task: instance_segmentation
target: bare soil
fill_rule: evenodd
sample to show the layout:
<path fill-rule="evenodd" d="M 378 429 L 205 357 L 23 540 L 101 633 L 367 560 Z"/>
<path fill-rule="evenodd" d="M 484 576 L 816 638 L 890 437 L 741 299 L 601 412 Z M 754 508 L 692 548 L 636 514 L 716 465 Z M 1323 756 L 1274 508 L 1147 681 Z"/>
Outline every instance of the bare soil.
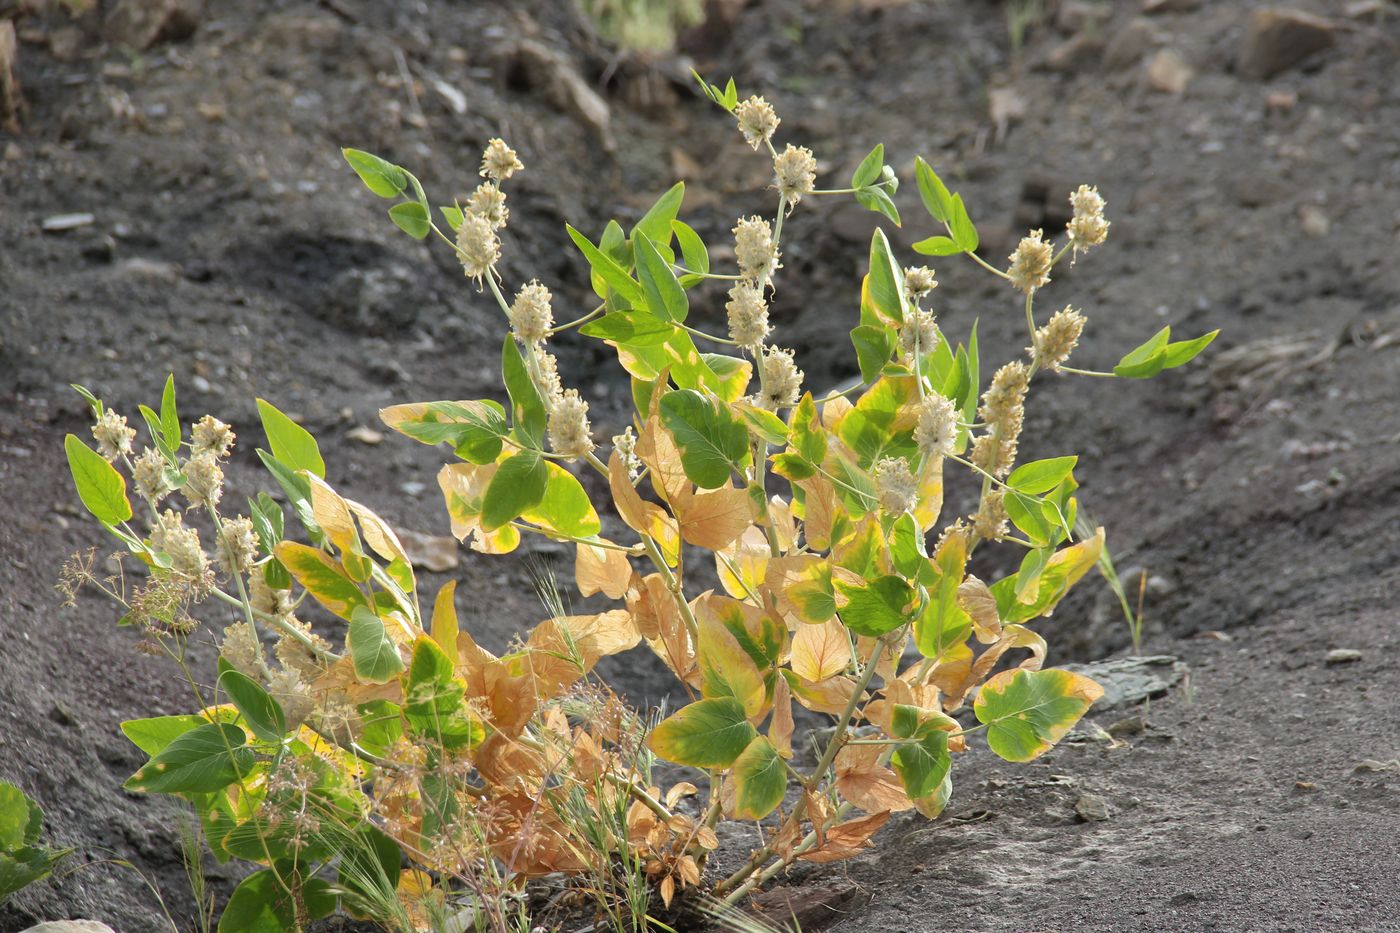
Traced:
<path fill-rule="evenodd" d="M 1081 182 L 1097 183 L 1109 202 L 1111 237 L 1045 293 L 1091 319 L 1078 365 L 1102 369 L 1158 328 L 1223 332 L 1203 362 L 1148 383 L 1058 379 L 1033 396 L 1027 456 L 1081 452 L 1082 507 L 1103 523 L 1125 579 L 1147 571 L 1145 653 L 1176 655 L 1190 667 L 1186 684 L 1145 707 L 1090 715 L 1115 737 L 1070 742 L 1029 766 L 1012 767 L 979 750 L 956 761 L 954 802 L 939 821 L 896 817 L 869 854 L 847 865 L 795 869 L 784 888 L 810 930 L 1400 930 L 1400 610 L 1400 20 L 1338 1 L 1297 3 L 1332 20 L 1332 46 L 1263 82 L 1235 68 L 1254 2 L 1173 3 L 1140 21 L 1139 4 L 1058 3 L 1015 50 L 1003 3 L 831 0 L 737 3 L 682 41 L 682 56 L 646 63 L 613 55 L 562 0 L 491 3 L 256 0 L 209 5 L 193 36 L 136 54 L 102 41 L 100 16 L 22 20 L 19 73 L 30 107 L 21 133 L 0 140 L 0 777 L 20 783 L 46 810 L 48 835 L 92 864 L 32 889 L 0 913 L 0 931 L 67 916 L 104 920 L 124 933 L 164 929 L 154 898 L 125 860 L 157 884 L 183 929 L 191 925 L 174 802 L 123 794 L 119 784 L 143 761 L 117 730 L 123 719 L 187 710 L 189 695 L 168 664 L 141 654 L 98 596 L 62 609 L 52 587 L 68 554 L 108 544 L 78 512 L 61 450 L 63 434 L 87 431 L 79 381 L 130 414 L 175 372 L 187 418 L 211 411 L 240 430 L 229 497 L 259 490 L 255 396 L 295 413 L 319 436 L 337 486 L 406 529 L 446 533 L 433 478 L 441 454 L 393 436 L 370 446 L 348 436 L 389 402 L 496 395 L 500 313 L 464 282 L 451 257 L 398 234 L 340 160 L 340 146 L 367 148 L 413 168 L 441 202 L 470 191 L 484 141 L 504 134 L 530 166 L 514 190 L 503 272 L 511 283 L 536 275 L 581 309 L 587 282 L 562 226 L 633 218 L 678 176 L 688 181 L 686 215 L 713 246 L 741 212 L 771 210 L 766 167 L 687 82 L 688 64 L 770 98 L 785 118 L 779 136 L 814 148 L 837 187 L 876 141 L 903 171 L 921 153 L 961 189 L 996 263 L 1026 227 L 1063 223 L 1063 197 Z M 816 389 L 849 376 L 858 280 L 875 215 L 827 198 L 791 218 L 775 317 Z M 939 324 L 959 338 L 978 320 L 986 360 L 1007 359 L 1025 343 L 1019 309 L 1000 283 L 952 259 L 940 261 Z M 490 559 L 464 553 L 458 575 L 471 628 L 491 648 L 539 618 L 526 555 Z M 1107 588 L 1089 581 L 1043 625 L 1055 660 L 1090 660 L 1130 651 L 1128 631 Z M 625 388 L 591 375 L 606 361 L 596 348 L 569 344 L 564 363 L 593 402 L 600 434 L 619 429 Z M 610 124 L 589 123 L 520 42 L 551 48 L 609 103 Z M 607 671 L 638 703 L 662 702 L 669 688 L 657 665 L 637 655 Z M 932 232 L 911 184 L 899 192 L 901 247 Z M 1153 89 L 1163 49 L 1193 72 L 1181 94 Z M 92 225 L 46 233 L 45 218 L 90 211 Z M 1084 794 L 1103 797 L 1108 819 L 1084 821 Z M 213 865 L 211 881 L 226 892 L 240 869 Z M 567 554 L 538 552 L 568 584 Z M 720 328 L 721 300 L 696 313 Z M 1359 651 L 1357 660 L 1327 663 L 1334 648 Z"/>

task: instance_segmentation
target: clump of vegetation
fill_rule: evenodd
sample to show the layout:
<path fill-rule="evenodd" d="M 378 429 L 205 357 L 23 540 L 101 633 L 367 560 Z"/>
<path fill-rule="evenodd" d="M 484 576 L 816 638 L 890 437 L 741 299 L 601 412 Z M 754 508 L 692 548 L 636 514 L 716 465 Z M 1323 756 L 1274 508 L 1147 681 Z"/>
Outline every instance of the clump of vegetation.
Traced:
<path fill-rule="evenodd" d="M 622 49 L 638 53 L 657 53 L 669 51 L 674 47 L 679 31 L 703 23 L 705 16 L 704 0 L 578 0 L 580 8 L 595 24 L 602 38 Z"/>
<path fill-rule="evenodd" d="M 0 781 L 0 907 L 8 902 L 13 895 L 29 885 L 48 877 L 59 863 L 71 853 L 72 849 L 53 849 L 40 845 L 39 838 L 43 824 L 43 812 L 21 789 L 6 781 Z"/>
<path fill-rule="evenodd" d="M 451 450 L 438 478 L 454 534 L 483 555 L 511 552 L 530 534 L 573 546 L 578 593 L 615 601 L 608 610 L 570 615 L 555 598 L 543 619 L 498 657 L 459 625 L 453 582 L 424 602 L 408 555 L 385 520 L 335 490 L 315 438 L 267 401 L 257 401 L 269 448 L 257 452 L 282 494 L 228 503 L 222 477 L 235 432 L 211 415 L 186 426 L 168 380 L 159 410 L 140 408 L 148 440 L 90 393 L 97 450 L 70 434 L 67 453 L 82 501 L 143 570 L 140 583 L 94 577 L 90 560 L 69 566 L 68 586 L 94 582 L 126 607 L 122 621 L 182 668 L 197 699 L 195 713 L 125 722 L 122 729 L 150 758 L 125 784 L 130 790 L 181 795 L 195 807 L 214 857 L 258 862 L 219 920 L 220 931 L 295 929 L 340 907 L 398 929 L 530 930 L 526 878 L 555 873 L 569 877 L 574 901 L 617 930 L 663 929 L 696 891 L 733 905 L 796 861 L 829 862 L 857 855 L 895 811 L 937 817 L 952 795 L 953 758 L 978 741 L 1006 760 L 1024 763 L 1052 749 L 1102 692 L 1088 677 L 1043 667 L 1047 643 L 1033 628 L 1101 558 L 1103 529 L 1077 531 L 1076 456 L 1017 462 L 1029 389 L 1038 380 L 1079 376 L 1142 378 L 1191 360 L 1215 335 L 1173 343 L 1166 328 L 1105 373 L 1069 367 L 1087 319 L 1073 307 L 1039 316 L 1034 303 L 1059 264 L 1100 246 L 1109 230 L 1103 197 L 1086 185 L 1072 193 L 1073 219 L 1060 239 L 1032 230 L 1001 269 L 978 256 L 979 237 L 962 200 L 920 159 L 916 179 L 923 206 L 942 230 L 914 246 L 925 256 L 963 256 L 1002 280 L 1025 320 L 1027 351 L 985 377 L 975 328 L 955 344 L 934 319 L 935 270 L 902 264 L 881 230 L 873 230 L 865 278 L 851 291 L 852 343 L 862 380 L 846 392 L 813 395 L 792 351 L 776 343 L 767 308 L 783 267 L 785 221 L 810 198 L 850 196 L 897 224 L 896 176 L 877 145 L 842 188 L 819 188 L 813 152 L 773 141 L 781 120 L 760 96 L 741 101 L 732 83 L 702 88 L 774 168 L 774 214 L 736 220 L 733 268 L 714 268 L 702 237 L 680 218 L 684 186 L 670 188 L 630 229 L 610 219 L 596 239 L 571 225 L 566 232 L 587 262 L 597 306 L 561 324 L 545 282 L 505 283 L 498 269 L 510 180 L 525 167 L 505 141 L 492 139 L 467 202 L 434 209 L 409 170 L 356 149 L 344 156 L 405 233 L 442 240 L 503 313 L 502 376 L 507 406 L 490 399 L 417 402 L 384 409 L 383 422 L 414 440 Z M 584 400 L 548 350 L 552 338 L 569 329 L 607 344 L 631 382 L 633 423 L 600 447 Z M 591 673 L 598 660 L 643 645 L 672 670 L 691 701 L 658 722 L 626 706 Z M 223 629 L 216 682 L 203 686 L 185 663 L 197 607 L 224 603 L 239 615 Z M 760 821 L 764 840 L 726 877 L 706 877 L 721 819 Z M 1017 572 L 989 582 L 967 572 L 972 554 L 994 544 L 1020 552 Z M 832 717 L 833 726 L 809 759 L 794 740 L 795 705 Z M 726 333 L 697 328 L 691 306 L 717 281 L 725 291 Z M 945 515 L 944 482 L 963 473 L 982 493 L 972 515 Z M 626 534 L 604 537 L 602 516 L 575 470 L 593 470 Z M 653 775 L 657 759 L 694 768 L 695 779 L 661 787 Z M 340 636 L 326 640 L 306 622 L 313 611 L 340 619 Z M 710 564 L 720 588 L 698 591 L 694 578 Z"/>

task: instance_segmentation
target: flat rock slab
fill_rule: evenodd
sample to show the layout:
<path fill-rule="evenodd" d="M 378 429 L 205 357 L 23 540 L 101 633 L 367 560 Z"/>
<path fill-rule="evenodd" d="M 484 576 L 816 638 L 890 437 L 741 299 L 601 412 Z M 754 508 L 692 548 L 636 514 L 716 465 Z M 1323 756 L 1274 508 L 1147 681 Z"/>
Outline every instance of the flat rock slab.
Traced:
<path fill-rule="evenodd" d="M 1091 678 L 1103 687 L 1105 693 L 1091 708 L 1096 713 L 1125 708 L 1165 694 L 1173 686 L 1179 683 L 1187 672 L 1187 666 L 1174 656 L 1161 655 L 1113 659 L 1085 664 L 1065 664 L 1063 668 Z"/>

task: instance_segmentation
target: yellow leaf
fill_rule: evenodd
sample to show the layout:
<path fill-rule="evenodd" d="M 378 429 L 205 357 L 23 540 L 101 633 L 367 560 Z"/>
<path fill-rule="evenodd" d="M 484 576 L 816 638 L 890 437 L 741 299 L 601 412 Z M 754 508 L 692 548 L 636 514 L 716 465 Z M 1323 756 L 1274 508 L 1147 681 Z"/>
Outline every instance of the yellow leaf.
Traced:
<path fill-rule="evenodd" d="M 663 429 L 657 416 L 652 413 L 640 430 L 635 448 L 638 458 L 648 467 L 653 489 L 675 508 L 683 507 L 692 495 L 693 486 L 684 471 L 680 451 L 669 432 Z"/>
<path fill-rule="evenodd" d="M 698 633 L 697 657 L 702 679 L 702 695 L 708 698 L 729 696 L 739 701 L 748 716 L 752 719 L 764 709 L 766 697 L 764 677 L 753 660 L 725 625 L 719 615 L 711 609 L 709 601 L 702 599 L 696 601 Z"/>
<path fill-rule="evenodd" d="M 988 586 L 976 576 L 968 575 L 957 588 L 957 603 L 972 620 L 975 634 L 979 642 L 988 645 L 997 639 L 1002 629 L 1002 624 L 998 611 L 995 598 Z"/>
<path fill-rule="evenodd" d="M 732 597 L 745 598 L 757 592 L 765 579 L 768 566 L 772 560 L 771 551 L 764 530 L 751 525 L 740 536 L 738 540 L 726 548 L 714 551 L 717 572 L 724 590 Z"/>
<path fill-rule="evenodd" d="M 680 525 L 680 535 L 688 543 L 714 551 L 726 549 L 751 526 L 757 511 L 753 499 L 744 491 L 727 485 L 720 489 L 698 493 L 685 500 L 684 505 L 677 502 L 674 506 Z"/>
<path fill-rule="evenodd" d="M 821 623 L 799 625 L 792 638 L 790 669 L 805 681 L 817 683 L 844 671 L 850 663 L 850 643 L 844 627 L 833 618 Z"/>
<path fill-rule="evenodd" d="M 298 473 L 310 486 L 312 510 L 317 523 L 336 548 L 343 553 L 360 553 L 360 548 L 353 519 L 346 502 L 323 479 L 308 471 L 303 470 Z"/>
<path fill-rule="evenodd" d="M 823 476 L 818 475 L 800 481 L 797 485 L 801 487 L 806 494 L 804 502 L 804 532 L 808 546 L 815 550 L 824 550 L 830 547 L 833 527 L 839 506 L 834 485 Z"/>
<path fill-rule="evenodd" d="M 387 561 L 402 560 L 406 566 L 411 563 L 397 535 L 385 521 L 365 506 L 348 498 L 345 503 L 357 518 L 365 541 L 374 552 Z"/>
<path fill-rule="evenodd" d="M 796 700 L 810 710 L 837 715 L 842 713 L 855 689 L 856 683 L 852 678 L 842 675 L 831 677 L 815 684 L 805 682 L 789 671 L 785 671 L 784 674 Z"/>
<path fill-rule="evenodd" d="M 283 541 L 275 547 L 275 554 L 291 574 L 318 602 L 335 615 L 348 620 L 355 606 L 368 606 L 365 596 L 335 559 L 321 550 L 295 542 Z"/>
<path fill-rule="evenodd" d="M 600 547 L 580 542 L 577 546 L 575 569 L 575 580 L 581 595 L 587 597 L 600 592 L 613 599 L 621 599 L 627 592 L 633 571 L 626 554 L 612 548 Z"/>
<path fill-rule="evenodd" d="M 455 605 L 455 591 L 457 583 L 454 579 L 444 584 L 439 591 L 435 599 L 431 623 L 431 633 L 434 640 L 447 656 L 455 669 L 457 663 L 458 649 L 459 623 Z"/>
<path fill-rule="evenodd" d="M 913 515 L 921 531 L 928 532 L 938 520 L 943 504 L 944 488 L 942 471 L 943 457 L 929 457 L 925 462 L 919 474 L 919 487 Z"/>

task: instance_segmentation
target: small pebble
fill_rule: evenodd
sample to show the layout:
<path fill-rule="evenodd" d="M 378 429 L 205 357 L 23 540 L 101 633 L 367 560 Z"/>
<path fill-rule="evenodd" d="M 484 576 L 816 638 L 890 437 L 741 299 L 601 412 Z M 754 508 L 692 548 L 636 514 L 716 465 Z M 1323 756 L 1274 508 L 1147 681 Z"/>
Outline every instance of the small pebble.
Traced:
<path fill-rule="evenodd" d="M 1328 652 L 1325 659 L 1325 663 L 1329 665 L 1352 663 L 1360 661 L 1363 657 L 1362 652 L 1356 649 L 1340 648 Z"/>
<path fill-rule="evenodd" d="M 1075 811 L 1084 822 L 1098 822 L 1108 820 L 1112 814 L 1107 800 L 1100 795 L 1088 794 L 1082 794 L 1076 802 Z"/>

